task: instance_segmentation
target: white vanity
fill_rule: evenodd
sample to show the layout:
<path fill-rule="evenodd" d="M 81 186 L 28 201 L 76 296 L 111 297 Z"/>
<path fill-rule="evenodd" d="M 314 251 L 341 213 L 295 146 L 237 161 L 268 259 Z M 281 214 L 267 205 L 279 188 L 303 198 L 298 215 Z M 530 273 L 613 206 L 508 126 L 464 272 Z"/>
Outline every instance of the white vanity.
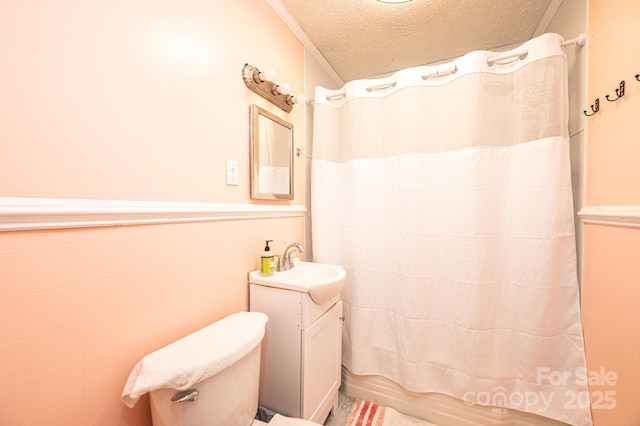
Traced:
<path fill-rule="evenodd" d="M 341 380 L 341 357 L 342 303 L 340 299 L 340 292 L 346 276 L 344 269 L 339 266 L 305 262 L 299 262 L 293 269 L 265 277 L 256 271 L 249 274 L 250 294 L 250 311 L 267 313 L 269 318 L 262 347 L 259 405 L 281 414 L 323 423 L 332 409 L 337 408 L 339 387 Z"/>

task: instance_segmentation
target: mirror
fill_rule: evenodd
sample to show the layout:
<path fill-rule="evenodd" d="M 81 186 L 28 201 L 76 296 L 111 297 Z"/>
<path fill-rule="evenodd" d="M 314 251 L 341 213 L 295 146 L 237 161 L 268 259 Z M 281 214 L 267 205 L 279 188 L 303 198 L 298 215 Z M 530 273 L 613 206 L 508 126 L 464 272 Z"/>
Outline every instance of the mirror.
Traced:
<path fill-rule="evenodd" d="M 251 198 L 255 199 L 276 200 L 293 200 L 293 125 L 270 112 L 256 105 L 251 106 L 251 124 L 250 128 L 251 138 Z"/>

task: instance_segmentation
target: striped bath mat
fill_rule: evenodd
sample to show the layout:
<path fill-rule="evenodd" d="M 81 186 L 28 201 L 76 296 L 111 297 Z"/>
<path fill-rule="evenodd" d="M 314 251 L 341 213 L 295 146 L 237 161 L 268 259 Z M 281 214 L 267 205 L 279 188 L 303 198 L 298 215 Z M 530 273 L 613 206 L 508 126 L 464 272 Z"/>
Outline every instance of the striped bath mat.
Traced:
<path fill-rule="evenodd" d="M 370 402 L 356 400 L 353 408 L 348 418 L 345 426 L 438 426 L 431 423 L 404 415 L 389 407 L 382 407 Z"/>

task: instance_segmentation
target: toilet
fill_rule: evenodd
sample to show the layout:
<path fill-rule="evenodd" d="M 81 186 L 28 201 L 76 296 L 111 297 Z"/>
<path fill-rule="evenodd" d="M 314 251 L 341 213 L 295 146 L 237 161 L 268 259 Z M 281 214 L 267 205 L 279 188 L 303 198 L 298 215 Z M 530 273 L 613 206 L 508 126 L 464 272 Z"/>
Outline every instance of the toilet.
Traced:
<path fill-rule="evenodd" d="M 318 426 L 320 424 L 305 420 L 290 418 L 277 414 L 267 423 L 254 419 L 258 408 L 261 344 L 268 319 L 265 314 L 257 312 L 239 312 L 224 318 L 146 356 L 135 366 L 128 379 L 122 394 L 123 403 L 132 408 L 143 394 L 149 393 L 153 426 L 262 426 Z"/>

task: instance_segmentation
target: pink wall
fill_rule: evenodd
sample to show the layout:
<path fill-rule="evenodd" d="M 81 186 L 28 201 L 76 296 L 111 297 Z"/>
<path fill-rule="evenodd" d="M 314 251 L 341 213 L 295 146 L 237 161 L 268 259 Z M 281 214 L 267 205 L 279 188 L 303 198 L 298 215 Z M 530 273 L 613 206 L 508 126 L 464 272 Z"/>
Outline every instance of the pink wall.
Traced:
<path fill-rule="evenodd" d="M 589 5 L 589 32 L 588 105 L 593 104 L 595 98 L 600 98 L 601 112 L 588 119 L 587 184 L 586 205 L 640 205 L 640 141 L 640 121 L 638 115 L 640 108 L 640 83 L 633 77 L 640 72 L 640 35 L 637 30 L 640 17 L 640 2 L 633 0 L 590 0 Z M 621 80 L 626 80 L 625 98 L 616 102 L 608 102 L 604 97 L 616 98 L 615 89 L 619 87 Z M 591 110 L 586 104 L 584 109 Z"/>
<path fill-rule="evenodd" d="M 591 386 L 593 408 L 592 413 L 596 426 L 638 426 L 640 419 L 640 389 L 638 385 L 640 378 L 640 316 L 638 310 L 638 301 L 640 297 L 640 265 L 638 261 L 640 254 L 640 229 L 631 229 L 594 225 L 585 225 L 585 236 L 583 300 L 583 322 L 588 370 L 598 372 L 602 366 L 607 371 L 613 372 L 618 376 L 615 383 Z M 614 391 L 615 409 L 609 409 L 609 404 L 599 399 L 608 391 Z"/>
<path fill-rule="evenodd" d="M 303 47 L 263 0 L 107 1 L 2 1 L 0 12 L 0 197 L 36 197 L 249 203 L 249 105 L 255 102 L 295 124 L 296 135 L 304 135 L 303 109 L 297 107 L 288 115 L 245 88 L 240 72 L 245 62 L 278 70 L 277 82 L 289 82 L 295 91 L 303 90 Z M 303 217 L 181 224 L 30 231 L 0 232 L 0 425 L 150 425 L 147 398 L 131 410 L 120 403 L 120 394 L 131 368 L 144 355 L 188 333 L 238 310 L 248 309 L 247 272 L 258 268 L 264 239 L 275 239 L 274 248 L 278 254 L 287 242 L 303 241 Z M 225 185 L 226 159 L 239 161 L 240 186 Z M 296 163 L 295 204 L 304 204 L 304 161 Z"/>
<path fill-rule="evenodd" d="M 150 425 L 146 398 L 132 410 L 120 403 L 121 390 L 132 367 L 142 356 L 230 313 L 247 309 L 247 272 L 258 268 L 263 239 L 274 238 L 302 241 L 303 219 L 299 218 L 146 226 L 0 233 L 0 383 L 0 422 L 3 426 L 20 425 Z"/>
<path fill-rule="evenodd" d="M 636 0 L 589 0 L 589 28 L 588 105 L 599 96 L 601 109 L 599 113 L 587 119 L 587 171 L 586 204 L 593 206 L 640 205 L 640 119 L 640 83 L 633 78 L 640 70 L 640 35 L 637 30 L 640 19 L 640 3 Z M 597 371 L 602 367 L 617 374 L 616 384 L 591 386 L 593 418 L 596 426 L 620 425 L 637 425 L 640 420 L 640 363 L 640 316 L 637 311 L 640 298 L 640 229 L 586 223 L 584 233 L 583 317 L 588 371 Z M 626 96 L 613 104 L 605 99 L 605 95 L 615 98 L 615 90 L 622 80 L 626 80 Z M 597 399 L 608 391 L 615 399 L 615 408 L 608 408 L 609 404 L 597 404 Z"/>
<path fill-rule="evenodd" d="M 132 0 L 62 1 L 3 1 L 0 7 L 0 94 L 0 153 L 0 196 L 16 196 L 153 200 L 246 202 L 249 194 L 248 140 L 249 104 L 257 103 L 287 119 L 303 136 L 304 110 L 300 106 L 288 115 L 246 88 L 240 75 L 244 63 L 277 70 L 276 82 L 288 82 L 296 93 L 304 90 L 303 47 L 264 0 L 216 1 L 197 0 L 173 1 Z M 225 168 L 227 159 L 240 161 L 240 187 L 226 187 Z M 294 203 L 302 205 L 304 192 L 300 190 Z M 304 189 L 302 178 L 297 188 Z M 298 172 L 305 165 L 300 160 Z"/>

